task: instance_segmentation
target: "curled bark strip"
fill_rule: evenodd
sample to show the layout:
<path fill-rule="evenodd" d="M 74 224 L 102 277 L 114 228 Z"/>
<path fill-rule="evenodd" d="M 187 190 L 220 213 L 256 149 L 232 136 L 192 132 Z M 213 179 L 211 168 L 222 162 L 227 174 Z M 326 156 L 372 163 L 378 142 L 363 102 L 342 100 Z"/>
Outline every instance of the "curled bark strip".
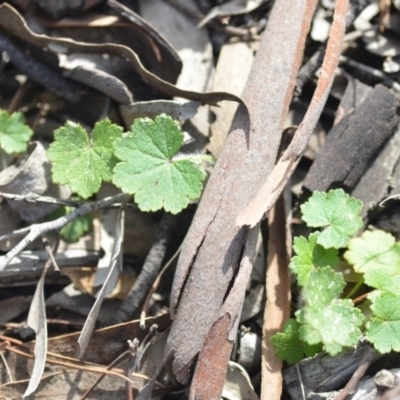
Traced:
<path fill-rule="evenodd" d="M 216 104 L 222 100 L 228 100 L 245 104 L 240 98 L 231 94 L 223 92 L 203 93 L 188 91 L 179 88 L 153 74 L 144 67 L 136 53 L 126 46 L 112 43 L 96 44 L 75 41 L 71 39 L 61 38 L 56 38 L 41 34 L 37 34 L 30 30 L 23 18 L 13 7 L 5 3 L 0 6 L 0 26 L 12 34 L 27 42 L 39 47 L 48 49 L 48 50 L 57 54 L 62 53 L 68 54 L 74 52 L 91 54 L 95 53 L 115 55 L 128 60 L 135 71 L 145 82 L 157 90 L 172 97 L 176 96 L 211 104 Z"/>
<path fill-rule="evenodd" d="M 331 28 L 325 57 L 323 63 L 319 80 L 310 105 L 303 120 L 298 129 L 289 147 L 280 159 L 255 197 L 250 201 L 245 209 L 239 216 L 236 221 L 238 226 L 255 226 L 274 205 L 296 167 L 302 155 L 305 150 L 309 139 L 315 127 L 324 107 L 330 91 L 333 82 L 335 69 L 338 65 L 345 31 L 346 19 L 346 15 L 348 7 L 348 0 L 337 0 L 335 8 L 334 18 Z"/>
<path fill-rule="evenodd" d="M 295 78 L 302 61 L 305 42 L 317 1 L 280 0 L 274 3 L 268 22 L 243 95 L 243 100 L 247 104 L 251 118 L 251 127 L 244 108 L 240 105 L 230 131 L 204 193 L 189 231 L 185 239 L 175 275 L 171 298 L 171 313 L 175 319 L 171 328 L 166 351 L 174 354 L 173 370 L 181 382 L 187 382 L 191 363 L 203 344 L 214 323 L 220 318 L 221 308 L 236 284 L 233 280 L 241 261 L 248 230 L 238 228 L 235 223 L 237 216 L 260 188 L 263 178 L 269 174 L 275 163 L 281 139 L 281 133 L 293 93 Z M 237 317 L 232 313 L 232 322 Z"/>
<path fill-rule="evenodd" d="M 18 46 L 8 37 L 0 31 L 0 51 L 5 51 L 9 56 L 12 63 L 22 72 L 35 81 L 62 97 L 70 101 L 76 101 L 80 99 L 80 94 L 83 90 L 82 86 L 66 78 L 62 77 L 61 73 L 49 67 L 45 64 L 31 55 L 26 54 L 23 49 Z"/>

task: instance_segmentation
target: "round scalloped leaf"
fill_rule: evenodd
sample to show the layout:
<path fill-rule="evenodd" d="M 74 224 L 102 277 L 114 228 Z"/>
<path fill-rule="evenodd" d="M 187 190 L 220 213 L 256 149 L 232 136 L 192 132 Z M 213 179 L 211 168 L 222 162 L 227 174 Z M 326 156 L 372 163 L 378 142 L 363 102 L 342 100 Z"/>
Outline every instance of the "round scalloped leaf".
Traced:
<path fill-rule="evenodd" d="M 346 247 L 349 242 L 350 236 L 354 235 L 358 230 L 362 228 L 363 224 L 360 214 L 363 205 L 361 201 L 349 196 L 340 188 L 335 190 L 331 190 L 327 193 L 317 191 L 313 193 L 309 200 L 301 206 L 302 218 L 309 227 L 318 228 L 324 228 L 316 242 L 326 248 L 339 248 Z"/>
<path fill-rule="evenodd" d="M 361 236 L 350 240 L 348 251 L 344 254 L 344 258 L 354 266 L 354 270 L 364 274 L 365 283 L 369 286 L 379 289 L 391 290 L 394 294 L 400 291 L 400 245 L 395 242 L 395 238 L 390 234 L 380 230 L 373 231 L 365 231 Z"/>
<path fill-rule="evenodd" d="M 199 199 L 202 189 L 202 182 L 206 175 L 198 161 L 199 156 L 176 156 L 183 143 L 183 134 L 179 124 L 167 115 L 161 114 L 153 120 L 146 118 L 136 119 L 131 128 L 131 132 L 126 134 L 114 144 L 116 156 L 121 160 L 114 169 L 113 183 L 125 193 L 135 195 L 135 201 L 142 211 L 156 211 L 163 208 L 168 212 L 176 214 L 186 207 L 190 201 Z"/>
<path fill-rule="evenodd" d="M 361 335 L 359 327 L 363 323 L 364 317 L 360 310 L 354 307 L 352 300 L 335 299 L 330 304 L 319 307 L 305 307 L 299 315 L 299 320 L 302 324 L 299 329 L 299 339 L 310 344 L 322 343 L 324 350 L 330 354 L 335 355 L 342 351 L 346 347 L 350 347 L 356 345 Z"/>

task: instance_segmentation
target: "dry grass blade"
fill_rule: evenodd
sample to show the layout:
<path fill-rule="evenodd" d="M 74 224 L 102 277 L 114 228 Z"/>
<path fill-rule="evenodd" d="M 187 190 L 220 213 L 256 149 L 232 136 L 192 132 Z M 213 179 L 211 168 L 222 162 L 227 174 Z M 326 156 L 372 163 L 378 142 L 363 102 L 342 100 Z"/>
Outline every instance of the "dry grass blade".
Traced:
<path fill-rule="evenodd" d="M 124 210 L 122 209 L 117 219 L 115 233 L 116 238 L 111 259 L 111 265 L 107 276 L 101 289 L 98 294 L 95 302 L 86 320 L 80 336 L 78 340 L 79 350 L 78 355 L 79 359 L 83 356 L 87 347 L 97 319 L 103 301 L 106 296 L 111 293 L 114 288 L 119 276 L 120 268 L 122 261 L 122 249 L 124 234 L 124 226 L 125 220 L 124 215 Z"/>
<path fill-rule="evenodd" d="M 44 292 L 45 277 L 47 269 L 51 262 L 52 261 L 47 262 L 40 279 L 37 285 L 30 309 L 27 322 L 28 326 L 34 330 L 36 335 L 36 339 L 34 352 L 35 356 L 35 360 L 33 369 L 29 384 L 24 394 L 24 397 L 33 393 L 37 388 L 40 382 L 46 364 L 47 342 L 47 331 L 46 316 Z"/>

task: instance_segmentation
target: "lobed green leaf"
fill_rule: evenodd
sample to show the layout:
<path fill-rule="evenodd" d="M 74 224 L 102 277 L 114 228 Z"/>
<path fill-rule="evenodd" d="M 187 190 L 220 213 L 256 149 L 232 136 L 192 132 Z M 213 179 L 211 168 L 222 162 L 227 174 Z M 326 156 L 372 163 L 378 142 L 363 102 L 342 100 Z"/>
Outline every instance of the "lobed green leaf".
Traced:
<path fill-rule="evenodd" d="M 300 340 L 311 345 L 315 345 L 321 343 L 325 351 L 332 355 L 339 353 L 345 347 L 349 347 L 355 345 L 358 341 L 361 334 L 359 327 L 362 323 L 364 318 L 360 310 L 355 308 L 352 301 L 339 299 L 337 297 L 342 291 L 345 285 L 342 274 L 336 273 L 330 267 L 314 268 L 310 273 L 309 279 L 303 290 L 303 295 L 305 302 L 305 307 L 296 313 L 297 320 L 301 325 L 299 328 L 299 336 Z"/>
<path fill-rule="evenodd" d="M 168 212 L 176 214 L 186 207 L 190 201 L 199 199 L 202 189 L 202 182 L 206 175 L 200 165 L 196 156 L 176 156 L 183 143 L 183 134 L 179 124 L 167 115 L 161 114 L 153 120 L 146 118 L 136 120 L 131 128 L 131 132 L 115 142 L 115 154 L 121 160 L 114 169 L 113 183 L 124 192 L 135 195 L 135 201 L 142 211 L 156 211 L 163 208 Z"/>
<path fill-rule="evenodd" d="M 327 193 L 315 191 L 307 202 L 300 207 L 303 215 L 303 219 L 309 227 L 318 228 L 324 228 L 321 234 L 318 238 L 317 243 L 326 248 L 339 248 L 346 247 L 349 242 L 350 236 L 354 235 L 363 225 L 363 221 L 359 215 L 362 209 L 362 203 L 361 201 L 351 197 L 340 188 L 335 190 L 331 190 Z"/>
<path fill-rule="evenodd" d="M 81 125 L 68 121 L 65 125 L 54 132 L 55 140 L 49 147 L 47 154 L 52 164 L 52 174 L 54 183 L 69 185 L 72 191 L 81 197 L 86 199 L 98 192 L 103 181 L 107 182 L 112 180 L 112 171 L 118 160 L 114 155 L 114 149 L 112 145 L 114 141 L 122 136 L 122 127 L 112 124 L 107 118 L 96 123 L 90 138 Z"/>
<path fill-rule="evenodd" d="M 297 276 L 298 285 L 303 286 L 308 282 L 310 273 L 315 267 L 320 267 L 329 266 L 334 267 L 339 263 L 338 250 L 333 248 L 327 249 L 316 243 L 321 232 L 316 232 L 311 234 L 306 238 L 301 236 L 294 239 L 293 249 L 296 255 L 291 260 L 289 267 Z"/>
<path fill-rule="evenodd" d="M 312 346 L 304 342 L 300 341 L 299 334 L 299 323 L 294 319 L 288 319 L 284 326 L 283 333 L 276 333 L 271 339 L 272 344 L 276 352 L 277 357 L 288 362 L 290 364 L 294 364 L 301 361 L 306 356 L 310 357 L 318 353 L 322 349 L 320 345 Z"/>

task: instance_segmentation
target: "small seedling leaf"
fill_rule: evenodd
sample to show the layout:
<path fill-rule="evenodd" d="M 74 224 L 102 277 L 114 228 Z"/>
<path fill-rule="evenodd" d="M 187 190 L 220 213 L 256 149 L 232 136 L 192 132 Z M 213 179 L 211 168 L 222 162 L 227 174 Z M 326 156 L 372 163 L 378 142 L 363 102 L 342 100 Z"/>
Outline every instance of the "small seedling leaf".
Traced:
<path fill-rule="evenodd" d="M 361 336 L 361 332 L 359 327 L 362 323 L 364 318 L 360 310 L 354 307 L 352 300 L 335 300 L 328 305 L 322 308 L 312 307 L 305 307 L 299 315 L 299 320 L 302 324 L 299 330 L 300 340 L 304 341 L 310 344 L 322 343 L 323 349 L 331 355 L 335 355 L 342 351 L 344 347 L 350 347 L 356 345 Z"/>
<path fill-rule="evenodd" d="M 33 134 L 32 129 L 27 125 L 25 123 L 24 115 L 19 112 L 15 112 L 11 114 L 4 110 L 0 110 L 0 146 L 7 154 L 13 153 L 17 153 L 25 151 L 28 143 Z"/>
<path fill-rule="evenodd" d="M 334 272 L 331 267 L 324 267 L 322 268 L 314 268 L 310 273 L 308 282 L 303 289 L 303 294 L 305 301 L 308 306 L 322 308 L 327 305 L 341 293 L 345 285 L 342 274 Z"/>
<path fill-rule="evenodd" d="M 86 199 L 98 192 L 103 181 L 111 181 L 112 177 L 112 170 L 118 161 L 114 155 L 114 149 L 112 145 L 114 141 L 122 136 L 122 128 L 116 125 L 111 123 L 108 118 L 96 123 L 90 138 L 81 125 L 68 121 L 65 125 L 54 132 L 55 140 L 49 147 L 47 154 L 53 165 L 52 169 L 53 181 L 56 183 L 69 185 L 72 191 L 81 197 Z"/>
<path fill-rule="evenodd" d="M 288 319 L 285 324 L 283 332 L 275 334 L 271 339 L 272 344 L 276 352 L 277 357 L 288 362 L 290 364 L 294 364 L 301 361 L 305 356 L 310 357 L 322 350 L 321 346 L 312 346 L 299 340 L 299 323 L 294 319 Z"/>
<path fill-rule="evenodd" d="M 301 236 L 294 239 L 293 249 L 296 255 L 292 258 L 289 266 L 297 276 L 297 281 L 300 286 L 304 286 L 308 281 L 309 275 L 314 267 L 320 267 L 329 266 L 334 267 L 339 263 L 338 250 L 333 248 L 327 249 L 316 243 L 320 233 L 316 232 L 311 234 L 306 238 Z"/>
<path fill-rule="evenodd" d="M 156 211 L 163 208 L 168 212 L 175 214 L 179 212 L 187 206 L 189 201 L 198 199 L 201 195 L 202 183 L 206 175 L 199 162 L 200 157 L 192 156 L 176 156 L 183 143 L 183 134 L 179 124 L 167 115 L 161 114 L 153 120 L 146 118 L 136 120 L 131 128 L 131 132 L 115 142 L 115 154 L 121 161 L 114 169 L 113 183 L 125 193 L 135 195 L 135 201 L 142 211 Z"/>
<path fill-rule="evenodd" d="M 303 215 L 303 219 L 309 227 L 318 228 L 324 228 L 317 240 L 317 243 L 326 248 L 342 248 L 348 245 L 350 236 L 354 235 L 363 225 L 362 219 L 359 215 L 362 208 L 362 203 L 361 201 L 351 197 L 341 189 L 332 190 L 327 193 L 317 191 L 313 193 L 309 200 L 300 207 Z"/>
<path fill-rule="evenodd" d="M 343 347 L 349 347 L 354 345 L 358 342 L 361 332 L 359 328 L 364 318 L 360 310 L 354 307 L 352 300 L 337 299 L 337 297 L 342 291 L 345 285 L 342 275 L 334 272 L 330 267 L 324 267 L 311 270 L 308 283 L 304 286 L 303 295 L 306 303 L 305 307 L 296 313 L 297 320 L 301 325 L 299 329 L 299 339 L 311 345 L 322 344 L 325 351 L 332 355 L 336 354 L 343 350 Z"/>

